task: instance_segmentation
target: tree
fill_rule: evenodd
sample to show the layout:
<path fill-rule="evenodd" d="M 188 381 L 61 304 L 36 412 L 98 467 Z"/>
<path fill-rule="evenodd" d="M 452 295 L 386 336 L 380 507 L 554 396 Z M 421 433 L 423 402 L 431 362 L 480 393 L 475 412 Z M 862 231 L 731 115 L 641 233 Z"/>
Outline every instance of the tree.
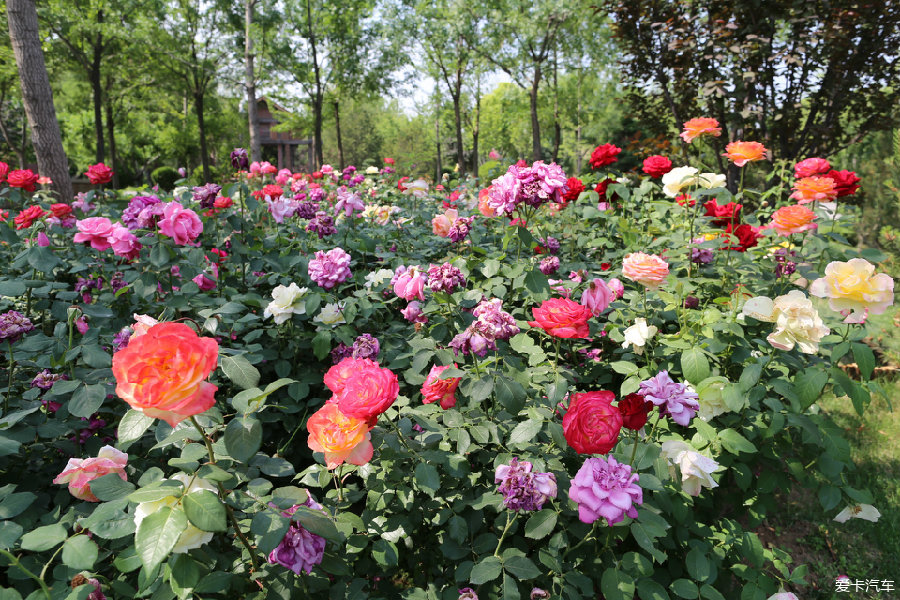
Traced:
<path fill-rule="evenodd" d="M 701 116 L 717 117 L 723 128 L 720 145 L 731 139 L 760 140 L 779 157 L 788 159 L 829 155 L 862 138 L 867 132 L 887 128 L 897 122 L 897 113 L 892 111 L 900 101 L 900 59 L 900 5 L 896 2 L 861 3 L 851 0 L 771 0 L 762 11 L 758 4 L 734 0 L 704 0 L 688 3 L 675 3 L 662 0 L 614 0 L 607 5 L 613 16 L 615 36 L 624 53 L 622 64 L 625 81 L 631 88 L 632 107 L 647 125 L 658 124 L 668 132 L 689 118 Z"/>
<path fill-rule="evenodd" d="M 21 100 L 21 92 L 19 84 L 19 78 L 12 46 L 9 39 L 9 31 L 6 15 L 6 10 L 1 10 L 0 15 L 0 70 L 0 133 L 2 140 L 16 156 L 19 169 L 25 168 L 27 143 L 28 143 L 27 131 L 28 123 Z"/>
<path fill-rule="evenodd" d="M 64 201 L 74 196 L 68 169 L 68 161 L 63 148 L 61 134 L 53 101 L 53 97 L 38 31 L 38 19 L 34 0 L 7 0 L 7 13 L 10 38 L 18 68 L 24 105 L 32 133 L 32 139 L 40 173 L 51 178 L 53 189 Z"/>

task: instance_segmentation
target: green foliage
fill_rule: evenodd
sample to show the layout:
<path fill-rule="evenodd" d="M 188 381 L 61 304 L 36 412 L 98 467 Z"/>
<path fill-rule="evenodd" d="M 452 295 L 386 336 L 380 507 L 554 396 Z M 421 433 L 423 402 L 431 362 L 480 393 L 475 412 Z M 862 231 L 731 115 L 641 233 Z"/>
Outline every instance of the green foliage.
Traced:
<path fill-rule="evenodd" d="M 176 169 L 168 166 L 161 166 L 154 170 L 151 176 L 153 180 L 161 189 L 168 190 L 173 190 L 175 186 L 175 182 L 181 178 Z"/>

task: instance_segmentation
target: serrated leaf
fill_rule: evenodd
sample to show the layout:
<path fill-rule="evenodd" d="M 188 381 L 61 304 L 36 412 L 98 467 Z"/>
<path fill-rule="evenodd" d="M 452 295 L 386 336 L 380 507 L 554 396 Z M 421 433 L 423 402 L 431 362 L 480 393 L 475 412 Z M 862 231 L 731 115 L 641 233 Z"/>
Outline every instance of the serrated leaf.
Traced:
<path fill-rule="evenodd" d="M 100 500 L 104 502 L 116 500 L 129 496 L 135 489 L 134 485 L 124 480 L 117 474 L 113 473 L 109 473 L 94 480 L 89 483 L 90 491 Z"/>
<path fill-rule="evenodd" d="M 861 376 L 865 380 L 870 379 L 875 367 L 875 357 L 873 351 L 868 345 L 858 342 L 854 342 L 851 347 L 854 358 L 860 371 Z"/>
<path fill-rule="evenodd" d="M 255 455 L 262 443 L 262 424 L 252 416 L 235 417 L 225 429 L 224 442 L 227 451 L 231 457 L 241 462 L 245 462 Z"/>
<path fill-rule="evenodd" d="M 718 437 L 724 448 L 733 454 L 737 454 L 741 452 L 750 453 L 754 453 L 757 451 L 756 446 L 736 431 L 729 428 L 719 432 Z"/>
<path fill-rule="evenodd" d="M 493 581 L 499 577 L 502 571 L 502 563 L 499 557 L 493 556 L 488 556 L 474 566 L 470 574 L 470 582 L 475 585 L 480 585 L 489 581 Z"/>
<path fill-rule="evenodd" d="M 526 523 L 525 528 L 525 536 L 532 539 L 540 539 L 552 533 L 557 523 L 557 512 L 548 509 L 538 511 L 531 516 Z"/>
<path fill-rule="evenodd" d="M 417 485 L 433 497 L 436 492 L 440 487 L 440 476 L 436 468 L 431 464 L 420 462 L 415 468 L 414 474 Z"/>
<path fill-rule="evenodd" d="M 106 389 L 104 384 L 93 384 L 91 385 L 84 385 L 77 390 L 67 405 L 69 411 L 73 416 L 87 418 L 96 413 L 103 403 L 106 396 Z"/>
<path fill-rule="evenodd" d="M 698 596 L 698 588 L 695 583 L 687 579 L 682 578 L 674 581 L 670 586 L 672 590 L 680 597 L 688 599 L 696 599 Z"/>
<path fill-rule="evenodd" d="M 512 556 L 503 561 L 503 568 L 517 579 L 521 581 L 525 581 L 539 577 L 542 571 L 528 558 L 524 556 Z"/>
<path fill-rule="evenodd" d="M 62 552 L 62 560 L 65 565 L 76 570 L 88 570 L 92 569 L 98 557 L 98 545 L 85 535 L 77 535 L 66 540 Z"/>
<path fill-rule="evenodd" d="M 243 356 L 238 355 L 234 356 L 226 356 L 221 358 L 220 365 L 226 376 L 236 385 L 242 389 L 248 389 L 256 387 L 260 378 L 260 372 Z"/>
<path fill-rule="evenodd" d="M 682 372 L 685 378 L 690 382 L 696 384 L 709 376 L 710 370 L 709 361 L 703 352 L 696 348 L 692 348 L 682 353 L 680 361 L 681 361 Z"/>
<path fill-rule="evenodd" d="M 129 409 L 121 419 L 118 428 L 118 444 L 120 447 L 128 445 L 140 438 L 153 423 L 155 419 L 145 415 L 140 411 Z"/>
<path fill-rule="evenodd" d="M 151 572 L 155 569 L 168 557 L 181 535 L 187 527 L 188 519 L 182 510 L 165 506 L 142 520 L 135 534 L 135 546 L 145 570 Z"/>
<path fill-rule="evenodd" d="M 25 534 L 21 540 L 21 547 L 26 550 L 37 552 L 48 550 L 60 544 L 66 539 L 67 535 L 65 528 L 61 525 L 57 523 L 39 527 Z"/>
<path fill-rule="evenodd" d="M 524 421 L 518 424 L 511 432 L 508 443 L 511 445 L 517 445 L 526 444 L 534 439 L 541 430 L 543 425 L 543 420 L 531 419 L 533 420 Z"/>
<path fill-rule="evenodd" d="M 805 410 L 818 400 L 828 379 L 827 373 L 819 369 L 805 369 L 796 375 L 794 379 L 793 384 L 799 398 L 802 408 Z"/>
<path fill-rule="evenodd" d="M 200 530 L 208 532 L 219 532 L 227 529 L 225 508 L 218 495 L 208 490 L 197 490 L 184 495 L 182 502 L 185 514 L 189 521 Z"/>

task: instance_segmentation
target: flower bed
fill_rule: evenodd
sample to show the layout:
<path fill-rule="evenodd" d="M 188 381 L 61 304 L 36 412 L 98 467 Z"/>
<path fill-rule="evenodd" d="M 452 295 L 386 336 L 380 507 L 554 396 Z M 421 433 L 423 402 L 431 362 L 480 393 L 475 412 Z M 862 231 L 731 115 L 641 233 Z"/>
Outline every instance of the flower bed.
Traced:
<path fill-rule="evenodd" d="M 893 303 L 893 280 L 875 270 L 879 252 L 855 249 L 846 241 L 848 213 L 839 198 L 856 192 L 854 178 L 817 158 L 798 163 L 795 182 L 729 193 L 723 176 L 657 156 L 646 159 L 643 176 L 624 178 L 614 171 L 619 149 L 607 143 L 591 155 L 592 173 L 571 179 L 555 164 L 517 162 L 484 190 L 398 179 L 392 167 L 293 174 L 233 153 L 235 180 L 166 194 L 148 191 L 125 201 L 100 190 L 63 205 L 24 185 L 4 190 L 13 217 L 0 225 L 0 252 L 10 267 L 0 281 L 0 327 L 7 375 L 0 440 L 0 551 L 7 563 L 7 584 L 23 597 L 71 597 L 376 598 L 717 598 L 763 599 L 802 586 L 806 568 L 779 549 L 764 547 L 754 530 L 777 507 L 775 492 L 799 485 L 814 488 L 824 508 L 842 517 L 878 518 L 868 492 L 854 488 L 848 446 L 815 403 L 827 387 L 862 411 L 879 386 L 870 380 L 875 364 L 864 321 Z M 710 158 L 700 145 L 718 126 L 709 119 L 689 121 L 682 136 L 697 164 Z M 767 157 L 760 144 L 733 142 L 725 156 L 745 171 Z M 837 365 L 853 358 L 862 380 L 851 380 Z"/>

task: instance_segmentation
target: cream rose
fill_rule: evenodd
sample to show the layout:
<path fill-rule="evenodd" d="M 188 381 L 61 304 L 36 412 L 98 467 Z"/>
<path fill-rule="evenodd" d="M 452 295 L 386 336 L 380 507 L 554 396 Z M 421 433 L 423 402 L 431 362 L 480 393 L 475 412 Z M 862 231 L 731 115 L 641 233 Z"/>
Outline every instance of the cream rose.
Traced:
<path fill-rule="evenodd" d="M 845 315 L 847 323 L 862 323 L 866 321 L 867 311 L 873 314 L 880 314 L 893 304 L 894 296 L 893 292 L 894 284 L 892 277 L 884 273 L 875 274 L 875 266 L 861 258 L 854 258 L 847 262 L 833 261 L 826 266 L 825 277 L 813 281 L 809 288 L 810 295 L 829 299 L 830 308 Z"/>
<path fill-rule="evenodd" d="M 276 324 L 281 324 L 288 320 L 295 314 L 302 315 L 306 313 L 305 302 L 302 301 L 304 296 L 308 291 L 308 287 L 300 288 L 297 284 L 292 282 L 289 286 L 279 285 L 272 292 L 273 299 L 265 309 L 264 314 L 265 319 L 272 316 Z"/>
<path fill-rule="evenodd" d="M 334 326 L 334 325 L 346 323 L 343 313 L 344 303 L 327 303 L 322 309 L 319 314 L 313 320 L 324 325 Z"/>
<path fill-rule="evenodd" d="M 697 177 L 698 169 L 691 167 L 677 167 L 662 176 L 663 191 L 669 198 L 674 198 L 683 193 L 683 188 L 688 187 L 697 183 Z"/>
<path fill-rule="evenodd" d="M 671 476 L 676 479 L 680 470 L 683 491 L 692 496 L 698 496 L 702 487 L 714 488 L 719 486 L 710 475 L 720 469 L 720 465 L 710 458 L 701 454 L 683 441 L 668 441 L 663 443 L 661 455 L 667 459 Z"/>
<path fill-rule="evenodd" d="M 777 297 L 774 301 L 776 320 L 776 329 L 766 338 L 773 347 L 790 352 L 796 344 L 801 353 L 812 354 L 818 352 L 818 345 L 821 339 L 829 333 L 829 329 L 825 327 L 811 301 L 799 290 L 793 290 L 787 294 Z"/>
<path fill-rule="evenodd" d="M 186 528 L 181 534 L 172 551 L 174 553 L 185 553 L 189 550 L 200 547 L 210 541 L 213 537 L 214 533 L 202 531 L 189 522 Z M 135 525 L 139 527 L 141 522 L 148 516 L 165 507 L 176 507 L 179 498 L 173 495 L 155 501 L 139 503 L 135 510 L 134 517 Z M 205 490 L 217 493 L 217 488 L 207 480 L 197 477 L 193 477 L 184 473 L 178 473 L 170 478 L 179 481 L 184 485 L 184 493 L 187 494 Z"/>
<path fill-rule="evenodd" d="M 626 349 L 633 345 L 633 352 L 638 355 L 642 354 L 644 346 L 648 340 L 655 336 L 658 331 L 657 327 L 652 325 L 648 325 L 645 318 L 637 318 L 632 326 L 623 331 L 625 339 L 621 346 Z"/>

